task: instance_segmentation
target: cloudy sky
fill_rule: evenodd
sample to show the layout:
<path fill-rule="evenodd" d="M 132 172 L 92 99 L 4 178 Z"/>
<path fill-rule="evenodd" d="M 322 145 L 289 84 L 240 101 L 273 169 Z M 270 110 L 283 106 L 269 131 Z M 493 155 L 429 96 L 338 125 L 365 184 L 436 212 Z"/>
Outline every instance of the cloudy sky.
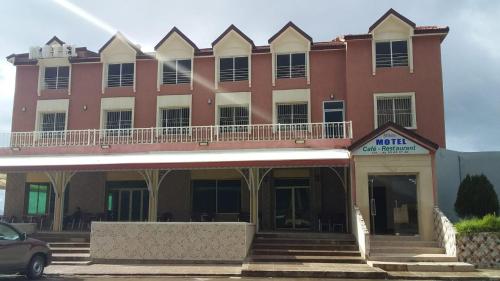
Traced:
<path fill-rule="evenodd" d="M 153 47 L 174 25 L 178 27 L 200 47 L 209 47 L 211 42 L 232 23 L 236 25 L 259 45 L 266 44 L 268 38 L 276 32 L 287 22 L 291 20 L 312 36 L 315 41 L 328 41 L 342 34 L 367 32 L 368 27 L 385 12 L 392 7 L 419 25 L 448 25 L 452 29 L 442 46 L 445 100 L 447 145 L 451 150 L 470 151 L 500 150 L 500 51 L 498 51 L 500 23 L 500 1 L 471 0 L 467 1 L 448 0 L 390 1 L 344 1 L 325 0 L 321 1 L 266 0 L 250 1 L 193 1 L 189 0 L 175 1 L 143 0 L 139 1 L 67 0 L 4 0 L 0 6 L 0 34 L 1 38 L 0 55 L 6 56 L 10 54 L 27 52 L 30 46 L 41 45 L 54 35 L 59 36 L 63 41 L 97 51 L 111 36 L 118 29 L 134 42 L 140 44 L 145 51 L 151 51 Z M 0 64 L 0 131 L 8 131 L 10 126 L 15 68 L 4 60 Z"/>

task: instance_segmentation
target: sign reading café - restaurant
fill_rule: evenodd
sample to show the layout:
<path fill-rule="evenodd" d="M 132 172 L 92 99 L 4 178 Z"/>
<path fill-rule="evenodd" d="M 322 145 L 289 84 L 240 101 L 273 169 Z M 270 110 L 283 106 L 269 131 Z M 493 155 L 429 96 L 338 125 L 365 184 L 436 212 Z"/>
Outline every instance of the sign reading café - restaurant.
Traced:
<path fill-rule="evenodd" d="M 385 155 L 416 154 L 427 154 L 430 152 L 428 150 L 417 144 L 409 139 L 394 132 L 390 130 L 387 130 L 362 146 L 357 149 L 352 153 L 355 155 Z"/>

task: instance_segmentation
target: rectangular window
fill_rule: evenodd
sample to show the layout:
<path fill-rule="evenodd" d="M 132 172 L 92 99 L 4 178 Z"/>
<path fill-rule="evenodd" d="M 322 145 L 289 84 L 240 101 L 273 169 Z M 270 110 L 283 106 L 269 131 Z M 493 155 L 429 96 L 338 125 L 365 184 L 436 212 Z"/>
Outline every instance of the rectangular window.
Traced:
<path fill-rule="evenodd" d="M 62 112 L 57 112 L 59 113 L 42 113 L 41 116 L 40 130 L 44 132 L 65 131 L 66 113 Z"/>
<path fill-rule="evenodd" d="M 28 184 L 27 190 L 28 192 L 26 213 L 30 215 L 42 215 L 47 213 L 50 190 L 50 185 L 45 183 L 43 184 Z"/>
<path fill-rule="evenodd" d="M 376 118 L 377 126 L 379 127 L 388 122 L 393 122 L 401 126 L 408 128 L 415 128 L 413 97 L 409 95 L 405 95 L 403 96 L 376 96 Z"/>
<path fill-rule="evenodd" d="M 291 124 L 308 123 L 308 107 L 307 103 L 299 103 L 295 104 L 277 104 L 277 120 L 278 124 Z"/>
<path fill-rule="evenodd" d="M 191 59 L 183 59 L 181 60 L 173 60 L 167 61 L 163 63 L 163 75 L 162 84 L 187 84 L 191 82 Z"/>
<path fill-rule="evenodd" d="M 69 80 L 69 66 L 61 66 L 57 67 L 45 67 L 44 80 L 44 89 L 66 89 L 68 88 Z"/>
<path fill-rule="evenodd" d="M 193 212 L 214 214 L 219 213 L 239 213 L 241 208 L 241 180 L 194 180 L 192 187 L 192 208 Z"/>
<path fill-rule="evenodd" d="M 219 82 L 234 81 L 243 81 L 248 80 L 248 71 L 249 73 L 248 64 L 248 57 L 233 57 L 229 58 L 220 58 L 219 69 Z"/>
<path fill-rule="evenodd" d="M 122 87 L 133 86 L 134 80 L 134 63 L 125 63 L 121 64 L 108 64 L 108 68 L 107 87 Z"/>
<path fill-rule="evenodd" d="M 123 111 L 107 111 L 106 114 L 106 118 L 105 129 L 110 130 L 122 131 L 122 130 L 126 132 L 133 127 L 132 126 L 132 111 L 130 110 L 125 110 Z"/>
<path fill-rule="evenodd" d="M 164 133 L 175 134 L 184 134 L 189 133 L 190 117 L 190 110 L 189 106 L 184 108 L 171 108 L 161 109 L 161 126 L 166 129 L 162 129 Z"/>
<path fill-rule="evenodd" d="M 293 78 L 297 78 L 306 77 L 306 53 L 295 53 L 293 54 L 284 54 L 276 55 L 276 77 L 279 79 Z"/>
<path fill-rule="evenodd" d="M 404 66 L 408 66 L 408 41 L 404 40 L 398 40 L 396 41 L 376 42 L 376 67 L 380 68 L 387 67 Z"/>
<path fill-rule="evenodd" d="M 219 109 L 219 125 L 224 126 L 220 128 L 221 132 L 245 132 L 248 130 L 247 126 L 249 123 L 249 111 L 247 106 L 220 106 Z"/>

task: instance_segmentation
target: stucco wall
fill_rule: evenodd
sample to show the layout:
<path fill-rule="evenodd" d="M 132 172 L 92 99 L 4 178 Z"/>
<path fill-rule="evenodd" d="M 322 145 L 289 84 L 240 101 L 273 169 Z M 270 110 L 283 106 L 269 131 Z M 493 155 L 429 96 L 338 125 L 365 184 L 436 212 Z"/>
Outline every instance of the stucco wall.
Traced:
<path fill-rule="evenodd" d="M 68 208 L 68 212 L 71 213 L 75 211 L 77 207 L 81 208 L 82 212 L 97 213 L 102 213 L 105 209 L 105 172 L 87 172 L 75 174 L 71 180 L 69 187 Z"/>
<path fill-rule="evenodd" d="M 372 174 L 386 175 L 397 174 L 415 174 L 417 177 L 417 196 L 419 228 L 419 232 L 423 240 L 433 240 L 433 214 L 434 200 L 433 181 L 431 155 L 398 155 L 388 156 L 381 155 L 379 156 L 354 156 L 355 167 L 356 203 L 360 210 L 363 218 L 366 218 L 366 224 L 368 229 L 370 229 L 369 193 L 368 180 L 368 176 Z"/>
<path fill-rule="evenodd" d="M 176 222 L 156 223 L 143 223 L 135 222 L 131 223 L 115 222 L 96 222 L 92 224 L 90 254 L 92 260 L 97 262 L 130 261 L 138 261 L 145 262 L 152 261 L 219 262 L 234 262 L 239 263 L 243 261 L 247 255 L 248 250 L 252 242 L 255 226 L 251 224 L 234 222 L 235 223 L 180 223 Z"/>
<path fill-rule="evenodd" d="M 11 216 L 22 217 L 24 213 L 25 197 L 25 183 L 26 175 L 22 173 L 9 173 L 7 176 L 6 190 L 5 195 L 5 199 L 4 214 L 7 216 Z"/>
<path fill-rule="evenodd" d="M 457 221 L 458 217 L 454 210 L 454 205 L 461 180 L 468 174 L 484 174 L 494 186 L 496 192 L 500 200 L 500 152 L 460 152 L 444 149 L 440 149 L 436 154 L 436 166 L 437 174 L 439 207 L 451 221 Z"/>

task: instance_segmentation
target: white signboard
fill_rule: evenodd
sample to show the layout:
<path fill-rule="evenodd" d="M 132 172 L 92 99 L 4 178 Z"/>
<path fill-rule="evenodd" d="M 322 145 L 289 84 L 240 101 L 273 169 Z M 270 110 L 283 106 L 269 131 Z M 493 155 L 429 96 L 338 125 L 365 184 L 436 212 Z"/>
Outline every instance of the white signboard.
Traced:
<path fill-rule="evenodd" d="M 352 155 L 381 155 L 388 154 L 392 155 L 397 154 L 427 154 L 430 152 L 428 150 L 405 137 L 402 136 L 390 130 L 387 130 L 382 134 L 376 137 L 372 140 L 354 151 Z"/>

